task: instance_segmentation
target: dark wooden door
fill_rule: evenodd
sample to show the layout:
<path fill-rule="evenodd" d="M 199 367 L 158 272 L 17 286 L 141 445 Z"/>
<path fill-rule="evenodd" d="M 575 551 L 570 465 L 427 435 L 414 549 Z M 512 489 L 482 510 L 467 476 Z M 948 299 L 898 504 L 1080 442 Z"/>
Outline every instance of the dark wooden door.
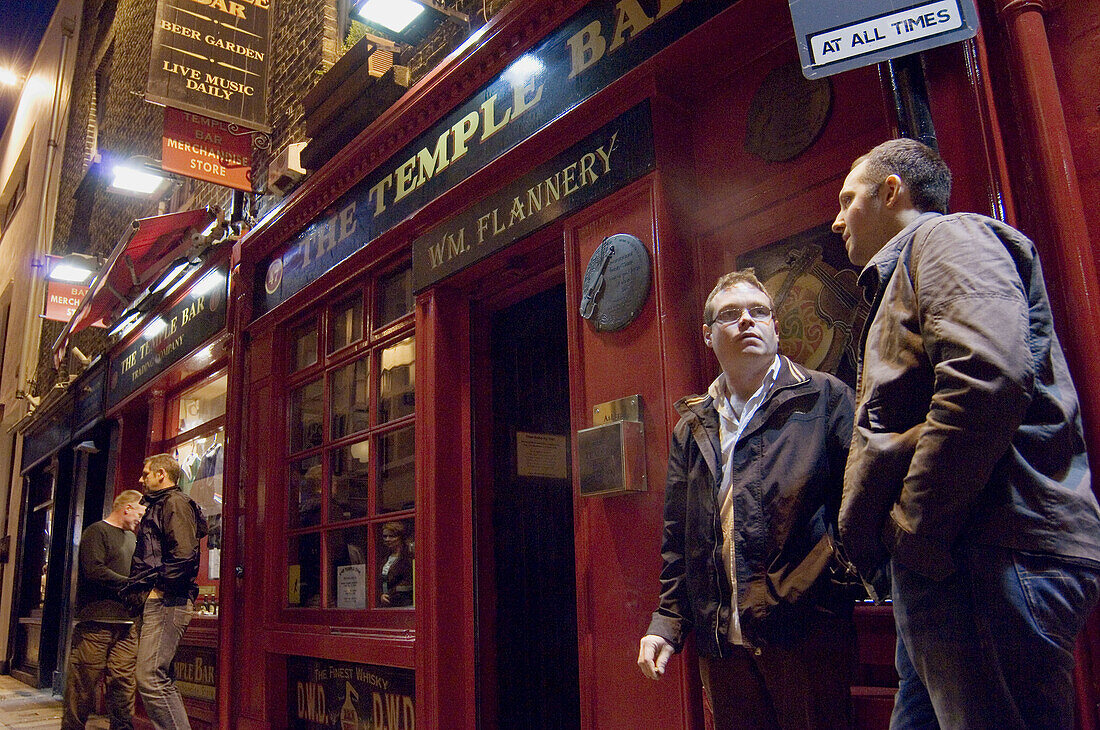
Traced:
<path fill-rule="evenodd" d="M 478 513 L 491 521 L 491 530 L 479 530 L 492 544 L 479 544 L 478 551 L 491 551 L 491 560 L 479 560 L 482 566 L 491 565 L 492 576 L 478 576 L 478 602 L 481 612 L 479 650 L 484 660 L 481 687 L 493 698 L 482 706 L 481 727 L 558 729 L 579 727 L 579 708 L 573 491 L 569 455 L 569 379 L 564 286 L 557 286 L 494 313 L 490 327 L 492 478 L 480 492 Z"/>

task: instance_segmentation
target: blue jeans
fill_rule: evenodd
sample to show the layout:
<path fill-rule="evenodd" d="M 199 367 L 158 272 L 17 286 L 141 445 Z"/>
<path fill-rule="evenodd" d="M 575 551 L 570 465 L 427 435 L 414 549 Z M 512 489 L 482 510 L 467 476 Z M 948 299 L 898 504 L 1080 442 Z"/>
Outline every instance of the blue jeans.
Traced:
<path fill-rule="evenodd" d="M 148 718 L 158 730 L 190 729 L 189 721 L 179 691 L 171 677 L 170 670 L 179 642 L 191 620 L 193 612 L 193 604 L 189 599 L 181 605 L 166 605 L 164 599 L 150 597 L 145 601 L 143 613 L 134 626 L 138 636 L 138 647 L 136 672 L 137 688 Z"/>
<path fill-rule="evenodd" d="M 1073 680 L 1075 639 L 1100 594 L 1100 570 L 1054 557 L 986 546 L 967 546 L 955 552 L 957 571 L 943 581 L 933 581 L 892 560 L 894 614 L 898 635 L 896 661 L 900 682 L 890 728 L 910 730 L 933 728 L 957 729 L 1040 730 L 1073 727 L 1075 697 Z"/>

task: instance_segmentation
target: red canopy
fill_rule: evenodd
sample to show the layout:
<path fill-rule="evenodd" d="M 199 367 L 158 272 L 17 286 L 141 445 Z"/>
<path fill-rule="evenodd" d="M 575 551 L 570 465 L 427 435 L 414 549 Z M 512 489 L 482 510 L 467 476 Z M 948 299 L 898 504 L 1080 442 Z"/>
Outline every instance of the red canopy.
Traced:
<path fill-rule="evenodd" d="M 65 347 L 69 336 L 102 319 L 110 325 L 112 317 L 133 302 L 165 268 L 171 262 L 200 246 L 204 229 L 217 218 L 218 209 L 208 207 L 135 220 L 131 223 L 131 230 L 119 240 L 103 268 L 90 285 L 87 293 L 54 346 L 55 355 Z"/>

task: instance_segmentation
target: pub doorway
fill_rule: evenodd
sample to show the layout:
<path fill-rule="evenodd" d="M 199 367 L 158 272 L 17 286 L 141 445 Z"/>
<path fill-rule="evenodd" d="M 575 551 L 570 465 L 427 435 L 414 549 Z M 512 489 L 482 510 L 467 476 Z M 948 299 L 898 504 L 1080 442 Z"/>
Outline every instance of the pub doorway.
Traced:
<path fill-rule="evenodd" d="M 518 727 L 561 730 L 579 728 L 579 702 L 573 489 L 570 457 L 569 378 L 564 285 L 560 284 L 490 313 L 474 356 L 474 373 L 487 373 L 488 397 L 475 399 L 474 409 L 479 437 L 475 494 L 477 571 L 479 727 L 485 729 Z"/>

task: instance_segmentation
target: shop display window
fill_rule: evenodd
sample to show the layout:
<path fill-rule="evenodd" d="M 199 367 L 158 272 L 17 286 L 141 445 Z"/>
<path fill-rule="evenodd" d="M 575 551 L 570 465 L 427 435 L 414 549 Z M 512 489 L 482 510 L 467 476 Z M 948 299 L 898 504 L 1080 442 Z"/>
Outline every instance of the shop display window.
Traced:
<path fill-rule="evenodd" d="M 413 583 L 415 509 L 415 342 L 410 266 L 406 264 L 343 290 L 285 329 L 286 476 L 287 607 L 347 610 L 408 610 L 414 606 Z"/>
<path fill-rule="evenodd" d="M 208 524 L 208 534 L 201 544 L 200 567 L 197 579 L 201 593 L 195 607 L 199 615 L 217 616 L 219 606 L 218 587 L 221 575 L 222 526 L 225 448 L 225 423 L 228 375 L 223 369 L 195 382 L 195 378 L 187 379 L 190 384 L 168 397 L 167 407 L 165 451 L 172 454 L 180 464 L 183 472 L 178 486 L 202 508 Z"/>

